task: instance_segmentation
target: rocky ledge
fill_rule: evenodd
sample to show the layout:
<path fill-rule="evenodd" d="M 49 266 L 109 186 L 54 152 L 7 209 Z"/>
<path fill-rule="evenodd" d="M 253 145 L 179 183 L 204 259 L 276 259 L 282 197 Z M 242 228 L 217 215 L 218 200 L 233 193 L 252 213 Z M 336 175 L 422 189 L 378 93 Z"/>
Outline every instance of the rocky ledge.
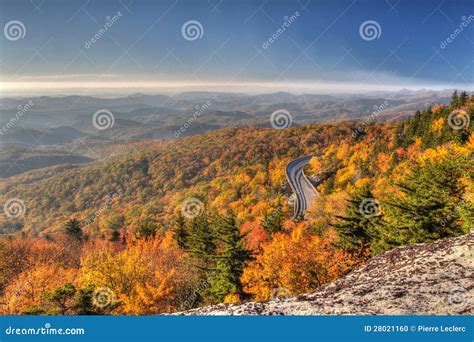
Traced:
<path fill-rule="evenodd" d="M 240 304 L 222 304 L 178 313 L 178 315 L 472 315 L 474 311 L 473 299 L 474 289 L 474 233 L 459 237 L 440 240 L 433 243 L 408 245 L 381 254 L 371 259 L 344 277 L 330 284 L 318 288 L 315 292 L 290 298 L 277 299 L 266 302 L 248 302 Z"/>

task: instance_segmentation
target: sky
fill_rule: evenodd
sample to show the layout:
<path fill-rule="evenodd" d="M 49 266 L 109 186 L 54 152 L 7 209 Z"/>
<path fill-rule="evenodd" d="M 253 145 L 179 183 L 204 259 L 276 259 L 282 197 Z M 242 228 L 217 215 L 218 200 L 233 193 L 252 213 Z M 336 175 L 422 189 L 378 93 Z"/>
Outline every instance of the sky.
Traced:
<path fill-rule="evenodd" d="M 253 0 L 154 0 L 0 0 L 0 23 L 4 30 L 0 38 L 1 94 L 38 93 L 123 93 L 141 91 L 148 93 L 160 93 L 197 90 L 256 92 L 285 91 L 297 93 L 359 92 L 377 90 L 462 88 L 472 91 L 474 39 L 474 6 L 470 0 L 436 0 L 432 1 L 410 0 L 318 0 Z"/>

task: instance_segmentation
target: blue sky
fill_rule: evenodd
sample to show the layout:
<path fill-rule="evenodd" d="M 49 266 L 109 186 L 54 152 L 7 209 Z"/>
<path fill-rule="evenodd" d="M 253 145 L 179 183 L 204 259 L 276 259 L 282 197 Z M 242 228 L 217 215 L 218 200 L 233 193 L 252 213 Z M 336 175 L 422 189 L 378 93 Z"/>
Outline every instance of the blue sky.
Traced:
<path fill-rule="evenodd" d="M 281 90 L 297 92 L 318 92 L 431 87 L 472 89 L 473 70 L 474 22 L 472 1 L 371 0 L 338 1 L 294 0 L 282 1 L 180 0 L 176 1 L 128 0 L 1 0 L 0 5 L 0 21 L 3 27 L 13 20 L 20 21 L 25 27 L 25 37 L 11 41 L 3 34 L 0 38 L 0 56 L 3 91 L 59 89 L 129 89 L 168 90 L 173 88 L 188 89 L 191 85 L 198 89 L 240 91 Z M 182 26 L 190 20 L 199 22 L 203 29 L 200 38 L 189 41 L 183 37 Z M 369 20 L 376 22 L 377 37 L 370 41 L 360 36 L 360 25 Z M 120 12 L 120 16 L 95 43 L 85 46 L 105 25 L 108 17 L 112 17 Z M 277 33 L 286 20 L 293 15 L 293 19 L 282 34 Z M 456 36 L 448 43 L 444 42 L 452 34 Z M 268 43 L 273 34 L 277 39 Z"/>

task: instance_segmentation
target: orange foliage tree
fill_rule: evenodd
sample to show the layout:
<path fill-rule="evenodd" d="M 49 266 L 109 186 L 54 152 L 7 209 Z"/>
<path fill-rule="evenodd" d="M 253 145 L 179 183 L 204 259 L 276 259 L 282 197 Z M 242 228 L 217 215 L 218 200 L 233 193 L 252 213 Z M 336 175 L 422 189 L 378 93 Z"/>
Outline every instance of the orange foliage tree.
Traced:
<path fill-rule="evenodd" d="M 1 299 L 1 314 L 21 314 L 34 309 L 43 307 L 47 302 L 44 296 L 45 293 L 54 289 L 67 283 L 73 284 L 77 276 L 77 270 L 72 268 L 67 269 L 57 264 L 44 264 L 27 270 L 21 273 L 7 286 Z"/>
<path fill-rule="evenodd" d="M 325 283 L 332 281 L 346 272 L 354 262 L 349 255 L 333 246 L 336 236 L 333 230 L 327 230 L 322 237 L 307 234 L 305 227 L 300 223 L 290 234 L 279 233 L 274 235 L 273 240 L 263 247 L 263 252 L 245 269 L 241 279 L 243 284 L 244 291 L 253 295 L 256 300 L 268 300 L 275 293 L 284 288 L 286 293 L 297 294 L 310 291 Z"/>
<path fill-rule="evenodd" d="M 116 312 L 130 314 L 154 314 L 173 310 L 173 299 L 179 283 L 183 283 L 183 278 L 186 278 L 186 268 L 181 266 L 184 255 L 177 247 L 172 239 L 172 233 L 168 233 L 163 237 L 152 237 L 129 242 L 127 248 L 121 251 L 116 251 L 106 245 L 101 247 L 90 245 L 85 251 L 81 261 L 81 271 L 80 282 L 84 285 L 93 285 L 110 289 L 117 298 L 124 303 L 117 308 Z"/>

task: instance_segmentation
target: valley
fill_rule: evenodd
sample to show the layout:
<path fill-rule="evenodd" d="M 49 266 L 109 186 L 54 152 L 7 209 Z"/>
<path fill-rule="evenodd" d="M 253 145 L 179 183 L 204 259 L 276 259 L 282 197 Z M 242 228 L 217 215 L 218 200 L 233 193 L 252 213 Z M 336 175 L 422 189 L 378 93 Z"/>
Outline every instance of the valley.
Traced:
<path fill-rule="evenodd" d="M 79 137 L 70 142 L 24 146 L 10 146 L 2 154 L 2 169 L 8 176 L 0 180 L 0 198 L 4 215 L 0 216 L 0 269 L 6 270 L 0 283 L 4 314 L 52 313 L 75 314 L 155 314 L 181 311 L 209 305 L 250 302 L 241 306 L 222 306 L 226 313 L 299 313 L 402 313 L 399 301 L 389 302 L 397 307 L 392 312 L 372 305 L 372 297 L 366 299 L 366 312 L 355 308 L 365 295 L 350 279 L 362 268 L 383 286 L 387 282 L 380 268 L 401 253 L 400 270 L 405 269 L 406 256 L 417 250 L 417 244 L 426 244 L 419 253 L 432 250 L 431 243 L 442 247 L 452 237 L 468 243 L 474 219 L 474 167 L 473 98 L 454 91 L 448 104 L 437 104 L 403 119 L 383 120 L 375 113 L 363 115 L 365 119 L 315 123 L 295 123 L 284 127 L 290 120 L 270 121 L 268 125 L 232 125 L 174 139 L 128 139 L 124 137 L 137 127 Z M 333 282 L 346 284 L 351 310 L 338 312 L 336 304 L 323 308 L 302 309 L 299 297 L 273 305 L 273 300 L 319 291 Z M 105 291 L 106 306 L 92 305 L 92 297 L 98 291 Z M 65 292 L 67 306 L 58 306 L 54 295 Z M 433 307 L 419 308 L 412 305 L 410 313 L 432 313 Z M 195 312 L 201 315 L 221 311 L 221 306 Z M 450 305 L 436 311 L 448 314 L 457 312 Z M 37 284 L 30 290 L 21 290 L 31 283 Z M 383 293 L 375 292 L 378 304 Z M 196 115 L 196 126 L 204 115 Z M 456 282 L 466 291 L 466 283 Z M 238 114 L 245 121 L 249 116 Z M 333 298 L 324 291 L 324 298 Z M 269 305 L 259 303 L 270 300 Z"/>
<path fill-rule="evenodd" d="M 4 158 L 0 162 L 5 165 L 10 163 L 16 165 L 7 170 L 0 167 L 0 179 L 43 167 L 70 163 L 79 164 L 102 158 L 102 146 L 123 145 L 138 141 L 157 140 L 172 140 L 228 127 L 271 127 L 269 118 L 272 113 L 283 108 L 291 113 L 293 126 L 317 123 L 357 120 L 375 114 L 379 122 L 398 120 L 411 116 L 417 110 L 427 108 L 437 103 L 448 103 L 450 91 L 433 91 L 425 90 L 415 91 L 403 90 L 399 92 L 377 92 L 362 94 L 315 95 L 311 94 L 295 95 L 283 92 L 270 94 L 250 95 L 239 93 L 189 92 L 172 96 L 136 94 L 115 98 L 97 98 L 86 96 L 11 98 L 0 98 L 0 150 Z M 104 109 L 112 113 L 113 125 L 104 130 L 94 127 L 93 114 Z M 13 163 L 21 148 L 25 153 L 20 162 Z"/>

